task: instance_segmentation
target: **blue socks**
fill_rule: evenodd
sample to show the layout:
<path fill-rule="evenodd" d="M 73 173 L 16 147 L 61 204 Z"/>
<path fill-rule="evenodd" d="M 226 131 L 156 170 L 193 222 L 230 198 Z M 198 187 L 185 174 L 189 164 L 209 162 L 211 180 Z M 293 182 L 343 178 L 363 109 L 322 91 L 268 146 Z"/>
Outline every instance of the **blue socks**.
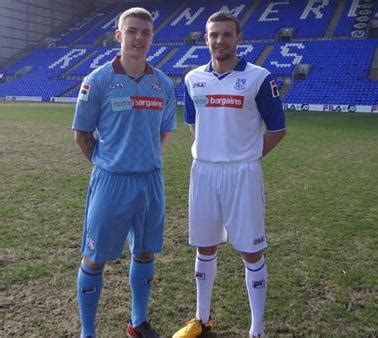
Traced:
<path fill-rule="evenodd" d="M 81 261 L 77 279 L 77 295 L 82 329 L 81 330 L 81 337 L 85 337 L 89 336 L 95 338 L 95 322 L 97 310 L 102 288 L 103 280 L 103 269 L 97 270 L 90 268 Z"/>
<path fill-rule="evenodd" d="M 138 326 L 142 323 L 147 320 L 147 311 L 149 300 L 150 291 L 152 284 L 154 273 L 155 264 L 153 260 L 149 261 L 142 261 L 138 260 L 134 257 L 131 258 L 130 268 L 129 275 L 132 298 L 132 305 L 131 322 L 134 327 Z"/>
<path fill-rule="evenodd" d="M 103 281 L 103 269 L 96 270 L 89 267 L 82 262 L 79 269 L 77 280 L 77 293 L 80 316 L 81 324 L 81 337 L 95 337 L 96 331 L 95 323 L 98 304 L 100 299 Z M 133 326 L 138 326 L 147 320 L 147 312 L 155 265 L 154 261 L 140 261 L 133 257 L 131 260 L 129 275 L 132 298 L 132 306 L 131 321 Z"/>

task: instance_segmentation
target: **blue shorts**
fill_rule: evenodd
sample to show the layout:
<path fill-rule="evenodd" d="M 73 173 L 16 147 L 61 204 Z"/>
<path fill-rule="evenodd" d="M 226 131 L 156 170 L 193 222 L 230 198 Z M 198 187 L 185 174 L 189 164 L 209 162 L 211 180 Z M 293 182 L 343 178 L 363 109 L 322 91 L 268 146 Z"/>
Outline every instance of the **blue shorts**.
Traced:
<path fill-rule="evenodd" d="M 123 253 L 124 242 L 128 238 L 130 250 L 133 254 L 146 253 L 155 253 L 161 251 L 163 242 L 164 212 L 165 206 L 163 184 L 161 170 L 158 169 L 150 173 L 129 174 L 125 175 L 112 173 L 103 169 L 95 167 L 90 178 L 87 196 L 87 200 L 83 230 L 82 246 L 81 250 L 84 257 L 88 258 L 92 263 L 100 263 L 121 257 Z"/>

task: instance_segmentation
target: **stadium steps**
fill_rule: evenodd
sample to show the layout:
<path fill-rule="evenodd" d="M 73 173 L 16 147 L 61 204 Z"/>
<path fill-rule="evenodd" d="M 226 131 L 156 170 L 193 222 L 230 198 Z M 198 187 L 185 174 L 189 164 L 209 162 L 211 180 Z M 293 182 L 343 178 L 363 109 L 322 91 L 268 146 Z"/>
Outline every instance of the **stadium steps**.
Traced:
<path fill-rule="evenodd" d="M 97 50 L 94 50 L 76 64 L 65 71 L 59 75 L 59 78 L 66 79 L 71 79 L 69 78 L 73 76 L 68 73 L 78 68 L 90 58 L 97 53 Z M 76 79 L 79 77 L 76 75 L 75 74 L 74 79 Z"/>
<path fill-rule="evenodd" d="M 262 66 L 272 51 L 273 51 L 274 47 L 273 45 L 268 45 L 270 46 L 266 46 L 254 63 L 255 64 L 259 66 Z"/>
<path fill-rule="evenodd" d="M 75 91 L 81 86 L 81 82 L 79 82 L 79 83 L 70 88 L 61 94 L 60 97 L 68 97 L 72 96 L 70 94 Z"/>
<path fill-rule="evenodd" d="M 378 81 L 378 48 L 376 48 L 375 51 L 371 66 L 369 74 L 369 79 L 374 81 Z"/>
<path fill-rule="evenodd" d="M 259 5 L 261 1 L 262 0 L 256 0 L 255 2 L 254 0 L 251 6 L 246 12 L 242 18 L 240 20 L 240 25 L 243 29 L 244 24 L 247 22 L 251 15 L 252 15 Z"/>
<path fill-rule="evenodd" d="M 287 94 L 291 87 L 292 83 L 292 79 L 289 77 L 285 77 L 281 80 L 283 80 L 283 83 L 280 89 L 279 90 L 281 100 L 283 98 L 284 98 L 286 94 Z"/>
<path fill-rule="evenodd" d="M 108 16 L 105 15 L 105 18 L 96 24 L 91 27 L 92 28 L 86 31 L 86 32 L 81 35 L 76 39 L 69 44 L 70 47 L 74 48 L 79 46 L 78 42 L 88 35 L 92 33 L 93 30 L 103 25 L 109 20 Z M 92 45 L 91 47 L 93 47 Z"/>
<path fill-rule="evenodd" d="M 157 63 L 155 67 L 160 69 L 160 68 L 165 65 L 164 64 L 168 62 L 168 61 L 171 57 L 172 56 L 180 49 L 178 48 L 174 48 L 170 50 L 164 58 Z"/>
<path fill-rule="evenodd" d="M 81 83 L 81 78 L 83 77 L 76 76 L 78 75 L 73 76 L 67 73 L 77 68 L 89 58 L 95 54 L 96 54 L 96 51 L 91 52 L 89 55 L 74 66 L 69 69 L 60 75 L 59 78 L 66 79 L 73 79 L 78 80 L 76 79 L 80 78 L 80 82 L 72 87 L 68 89 L 59 96 L 62 97 L 69 97 L 72 92 L 73 92 L 80 87 Z"/>
<path fill-rule="evenodd" d="M 346 5 L 346 0 L 339 0 L 334 14 L 329 24 L 325 34 L 324 37 L 327 38 L 332 38 L 334 34 L 334 32 L 339 22 L 342 15 L 344 9 Z"/>
<path fill-rule="evenodd" d="M 177 17 L 179 13 L 181 13 L 184 8 L 190 5 L 190 0 L 186 0 L 188 1 L 184 1 L 181 6 L 178 7 L 176 11 L 175 11 L 169 16 L 155 29 L 154 34 L 155 35 L 162 29 L 170 22 L 174 20 L 173 19 Z"/>

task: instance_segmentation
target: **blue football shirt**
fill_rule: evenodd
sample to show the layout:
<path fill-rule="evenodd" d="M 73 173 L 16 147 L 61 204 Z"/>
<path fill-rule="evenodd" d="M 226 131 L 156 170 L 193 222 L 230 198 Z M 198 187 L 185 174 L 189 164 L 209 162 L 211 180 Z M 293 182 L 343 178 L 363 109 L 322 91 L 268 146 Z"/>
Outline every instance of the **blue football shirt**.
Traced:
<path fill-rule="evenodd" d="M 81 87 L 76 106 L 72 129 L 80 131 L 96 132 L 97 140 L 92 157 L 92 164 L 114 173 L 126 173 L 149 172 L 162 166 L 161 157 L 161 132 L 174 130 L 176 126 L 176 103 L 173 83 L 163 72 L 146 64 L 145 73 L 141 79 L 136 80 L 128 76 L 124 71 L 120 62 L 120 56 L 117 56 L 113 61 L 99 67 L 85 78 Z"/>

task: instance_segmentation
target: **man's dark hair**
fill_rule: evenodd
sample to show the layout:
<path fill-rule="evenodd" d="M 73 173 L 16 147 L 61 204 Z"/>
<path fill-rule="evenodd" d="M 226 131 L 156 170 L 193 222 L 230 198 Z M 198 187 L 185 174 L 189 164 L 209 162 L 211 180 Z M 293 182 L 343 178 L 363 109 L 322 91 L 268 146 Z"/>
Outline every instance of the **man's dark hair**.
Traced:
<path fill-rule="evenodd" d="M 240 23 L 238 19 L 230 13 L 228 12 L 223 11 L 219 11 L 214 13 L 207 19 L 206 26 L 211 22 L 218 22 L 231 21 L 235 23 L 236 29 L 237 34 L 240 34 L 241 30 Z"/>

